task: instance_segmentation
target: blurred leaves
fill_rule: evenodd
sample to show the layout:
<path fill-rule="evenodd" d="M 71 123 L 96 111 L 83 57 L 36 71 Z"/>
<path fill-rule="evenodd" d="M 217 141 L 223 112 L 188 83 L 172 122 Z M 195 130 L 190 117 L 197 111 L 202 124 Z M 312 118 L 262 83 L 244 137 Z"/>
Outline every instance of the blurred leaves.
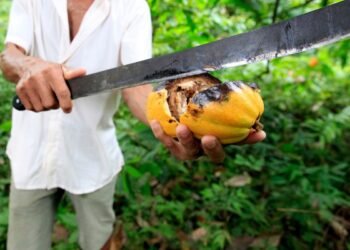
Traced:
<path fill-rule="evenodd" d="M 136 141 L 132 136 L 123 140 L 126 156 L 135 154 L 144 140 L 154 145 L 142 154 L 142 160 L 130 166 L 139 170 L 136 174 L 133 168 L 130 173 L 125 169 L 122 174 L 129 175 L 129 189 L 133 189 L 133 194 L 120 215 L 125 223 L 129 238 L 134 242 L 127 244 L 127 248 L 140 248 L 155 249 L 168 241 L 167 249 L 213 249 L 224 249 L 230 245 L 238 239 L 252 239 L 247 246 L 263 249 L 310 249 L 311 245 L 318 249 L 345 249 L 346 238 L 339 239 L 331 233 L 336 224 L 332 222 L 338 208 L 349 211 L 349 187 L 346 182 L 349 177 L 349 93 L 349 41 L 343 41 L 321 49 L 274 60 L 268 64 L 263 62 L 221 71 L 214 74 L 224 80 L 242 80 L 248 82 L 256 82 L 260 85 L 265 102 L 265 113 L 262 121 L 268 134 L 266 142 L 251 146 L 226 146 L 227 158 L 223 166 L 214 166 L 205 159 L 183 163 L 175 161 L 154 139 L 140 135 Z M 155 25 L 155 55 L 177 51 L 272 23 L 272 11 L 276 1 L 219 1 L 150 1 Z M 281 1 L 277 13 L 277 21 L 317 9 L 324 5 L 324 1 Z M 153 230 L 143 231 L 131 219 L 141 211 L 144 224 Z M 145 240 L 153 237 L 162 238 L 162 244 Z M 150 169 L 160 169 L 151 173 L 143 167 L 148 165 L 152 162 Z M 184 237 L 183 232 L 188 235 L 198 232 L 199 237 Z M 140 182 L 147 175 L 148 183 Z M 144 186 L 148 186 L 148 193 L 143 192 Z M 144 160 L 148 153 L 153 156 Z M 158 205 L 164 213 L 159 214 Z M 328 1 L 329 5 L 338 1 Z M 163 208 L 169 205 L 169 210 Z"/>

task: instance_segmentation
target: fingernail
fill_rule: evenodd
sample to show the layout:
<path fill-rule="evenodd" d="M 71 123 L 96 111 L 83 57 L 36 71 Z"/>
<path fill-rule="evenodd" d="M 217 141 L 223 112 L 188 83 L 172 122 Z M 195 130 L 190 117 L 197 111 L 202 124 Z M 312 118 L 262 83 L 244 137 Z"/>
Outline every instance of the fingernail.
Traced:
<path fill-rule="evenodd" d="M 206 148 L 209 149 L 214 149 L 216 146 L 216 142 L 214 141 L 210 141 L 206 143 Z"/>
<path fill-rule="evenodd" d="M 180 136 L 184 138 L 189 136 L 190 135 L 190 131 L 186 130 L 180 132 Z"/>

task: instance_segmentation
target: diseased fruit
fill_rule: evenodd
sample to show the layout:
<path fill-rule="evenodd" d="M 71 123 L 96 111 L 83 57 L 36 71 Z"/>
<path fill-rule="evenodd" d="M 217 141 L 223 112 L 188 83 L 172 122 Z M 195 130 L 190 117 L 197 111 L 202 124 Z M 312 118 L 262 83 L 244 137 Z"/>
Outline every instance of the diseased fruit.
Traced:
<path fill-rule="evenodd" d="M 181 123 L 187 126 L 194 133 L 195 137 L 200 138 L 205 135 L 211 135 L 215 136 L 224 144 L 228 144 L 238 142 L 244 139 L 253 131 L 261 130 L 262 126 L 259 121 L 264 110 L 263 102 L 256 84 L 247 85 L 241 82 L 233 82 L 221 83 L 220 80 L 208 74 L 187 77 L 166 82 L 149 95 L 147 106 L 147 117 L 149 121 L 154 120 L 158 120 L 166 134 L 176 138 L 176 126 Z"/>

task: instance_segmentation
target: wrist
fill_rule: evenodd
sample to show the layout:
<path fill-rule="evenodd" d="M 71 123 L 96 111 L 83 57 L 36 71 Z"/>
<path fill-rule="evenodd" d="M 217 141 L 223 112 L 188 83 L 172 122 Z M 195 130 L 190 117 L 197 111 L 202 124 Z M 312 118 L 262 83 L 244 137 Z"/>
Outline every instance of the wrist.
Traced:
<path fill-rule="evenodd" d="M 22 55 L 17 58 L 16 67 L 16 73 L 20 79 L 24 77 L 30 72 L 30 68 L 37 64 L 39 59 L 31 56 Z"/>
<path fill-rule="evenodd" d="M 14 83 L 16 83 L 27 73 L 30 66 L 30 65 L 34 65 L 37 59 L 30 56 L 25 55 L 24 51 L 19 47 L 13 44 L 8 44 L 5 50 L 1 53 L 0 62 L 0 67 L 2 71 L 5 78 L 10 81 Z"/>

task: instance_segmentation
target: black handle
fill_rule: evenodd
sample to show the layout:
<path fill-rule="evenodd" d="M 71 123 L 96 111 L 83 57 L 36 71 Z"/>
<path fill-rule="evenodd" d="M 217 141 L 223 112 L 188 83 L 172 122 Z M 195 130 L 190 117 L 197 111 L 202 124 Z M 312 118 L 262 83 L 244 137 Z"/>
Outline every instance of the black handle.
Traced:
<path fill-rule="evenodd" d="M 12 105 L 15 109 L 19 111 L 23 111 L 26 110 L 24 105 L 22 103 L 18 96 L 17 95 L 13 98 Z"/>

